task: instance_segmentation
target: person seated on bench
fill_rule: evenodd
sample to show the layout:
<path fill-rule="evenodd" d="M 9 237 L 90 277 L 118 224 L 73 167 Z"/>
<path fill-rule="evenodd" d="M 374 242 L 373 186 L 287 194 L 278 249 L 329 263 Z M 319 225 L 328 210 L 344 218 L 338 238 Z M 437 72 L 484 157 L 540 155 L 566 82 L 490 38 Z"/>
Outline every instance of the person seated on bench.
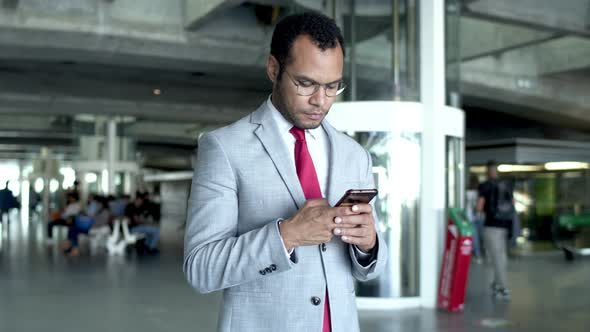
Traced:
<path fill-rule="evenodd" d="M 49 245 L 56 243 L 53 237 L 53 227 L 58 226 L 64 226 L 69 227 L 71 226 L 76 215 L 78 215 L 81 209 L 81 207 L 78 194 L 75 192 L 70 192 L 66 194 L 67 204 L 62 214 L 47 223 L 47 234 L 46 243 Z"/>
<path fill-rule="evenodd" d="M 147 193 L 137 193 L 134 202 L 130 204 L 126 207 L 125 214 L 129 220 L 130 232 L 133 233 L 141 233 L 145 235 L 145 240 L 146 250 L 148 254 L 157 254 L 159 251 L 157 247 L 160 236 L 160 230 L 158 225 L 159 219 L 159 215 L 154 210 L 148 198 Z"/>
<path fill-rule="evenodd" d="M 109 204 L 112 216 L 113 219 L 117 219 L 120 218 L 125 217 L 125 210 L 129 203 L 131 198 L 129 194 L 125 194 L 117 198 L 113 196 L 112 195 L 108 197 Z"/>
<path fill-rule="evenodd" d="M 78 240 L 78 234 L 88 234 L 92 228 L 96 228 L 108 226 L 111 218 L 111 214 L 108 202 L 106 198 L 98 196 L 94 197 L 96 204 L 96 210 L 91 211 L 96 215 L 92 215 L 88 213 L 82 213 L 77 216 L 74 223 L 73 223 L 68 232 L 68 246 L 64 253 L 70 257 L 79 255 Z"/>

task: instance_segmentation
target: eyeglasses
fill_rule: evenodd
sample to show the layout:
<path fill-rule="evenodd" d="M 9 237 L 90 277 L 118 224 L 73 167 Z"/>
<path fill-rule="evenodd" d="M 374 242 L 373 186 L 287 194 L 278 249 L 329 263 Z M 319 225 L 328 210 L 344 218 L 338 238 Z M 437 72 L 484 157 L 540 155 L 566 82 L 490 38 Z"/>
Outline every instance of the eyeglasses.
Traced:
<path fill-rule="evenodd" d="M 319 90 L 320 86 L 324 88 L 326 97 L 334 97 L 340 94 L 344 91 L 346 87 L 345 82 L 341 81 L 325 84 L 321 84 L 313 81 L 307 80 L 301 81 L 294 78 L 285 70 L 284 72 L 288 75 L 290 79 L 297 88 L 297 94 L 301 96 L 310 96 L 314 94 Z"/>

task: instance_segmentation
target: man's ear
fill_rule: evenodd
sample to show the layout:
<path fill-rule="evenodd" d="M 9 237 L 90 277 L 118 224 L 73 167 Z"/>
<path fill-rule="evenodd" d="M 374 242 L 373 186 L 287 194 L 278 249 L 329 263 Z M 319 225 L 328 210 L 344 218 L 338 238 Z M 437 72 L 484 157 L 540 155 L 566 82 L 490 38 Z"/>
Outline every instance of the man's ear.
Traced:
<path fill-rule="evenodd" d="M 269 55 L 267 62 L 266 68 L 267 70 L 267 75 L 271 82 L 276 83 L 279 71 L 279 64 L 275 57 L 273 55 Z"/>

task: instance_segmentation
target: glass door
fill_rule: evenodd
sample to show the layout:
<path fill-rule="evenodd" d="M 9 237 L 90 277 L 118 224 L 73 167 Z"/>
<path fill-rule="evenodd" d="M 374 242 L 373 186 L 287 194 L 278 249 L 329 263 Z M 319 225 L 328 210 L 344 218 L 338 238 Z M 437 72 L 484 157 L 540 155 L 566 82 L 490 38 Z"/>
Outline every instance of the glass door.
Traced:
<path fill-rule="evenodd" d="M 371 155 L 376 188 L 380 191 L 375 204 L 378 220 L 378 226 L 387 244 L 389 257 L 386 267 L 386 271 L 374 280 L 356 284 L 356 291 L 359 298 L 373 300 L 415 298 L 419 296 L 419 223 L 422 157 L 421 134 L 421 104 L 409 102 L 347 102 L 334 104 L 328 118 L 330 123 L 360 143 Z"/>

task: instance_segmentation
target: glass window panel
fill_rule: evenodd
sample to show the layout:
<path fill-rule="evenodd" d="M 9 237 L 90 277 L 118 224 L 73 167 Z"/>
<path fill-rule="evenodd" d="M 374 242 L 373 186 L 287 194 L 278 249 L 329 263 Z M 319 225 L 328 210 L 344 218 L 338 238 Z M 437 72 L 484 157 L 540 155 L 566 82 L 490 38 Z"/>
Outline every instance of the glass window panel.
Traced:
<path fill-rule="evenodd" d="M 419 279 L 418 261 L 418 230 L 420 183 L 421 155 L 421 139 L 418 133 L 367 132 L 348 133 L 370 152 L 373 163 L 373 172 L 379 195 L 375 203 L 375 208 L 379 221 L 379 227 L 389 248 L 389 260 L 387 264 L 385 273 L 376 279 L 356 285 L 357 295 L 363 297 L 377 297 L 388 298 L 417 296 Z"/>
<path fill-rule="evenodd" d="M 347 78 L 350 84 L 345 92 L 345 100 L 392 100 L 415 101 L 420 100 L 419 89 L 419 78 L 418 5 L 417 0 L 398 0 L 376 3 L 364 7 L 362 1 L 356 0 L 348 0 L 349 4 L 343 16 L 343 29 L 347 47 Z"/>
<path fill-rule="evenodd" d="M 463 140 L 460 138 L 448 136 L 446 140 L 446 186 L 447 192 L 446 197 L 446 208 L 457 207 L 463 207 L 463 161 Z"/>

